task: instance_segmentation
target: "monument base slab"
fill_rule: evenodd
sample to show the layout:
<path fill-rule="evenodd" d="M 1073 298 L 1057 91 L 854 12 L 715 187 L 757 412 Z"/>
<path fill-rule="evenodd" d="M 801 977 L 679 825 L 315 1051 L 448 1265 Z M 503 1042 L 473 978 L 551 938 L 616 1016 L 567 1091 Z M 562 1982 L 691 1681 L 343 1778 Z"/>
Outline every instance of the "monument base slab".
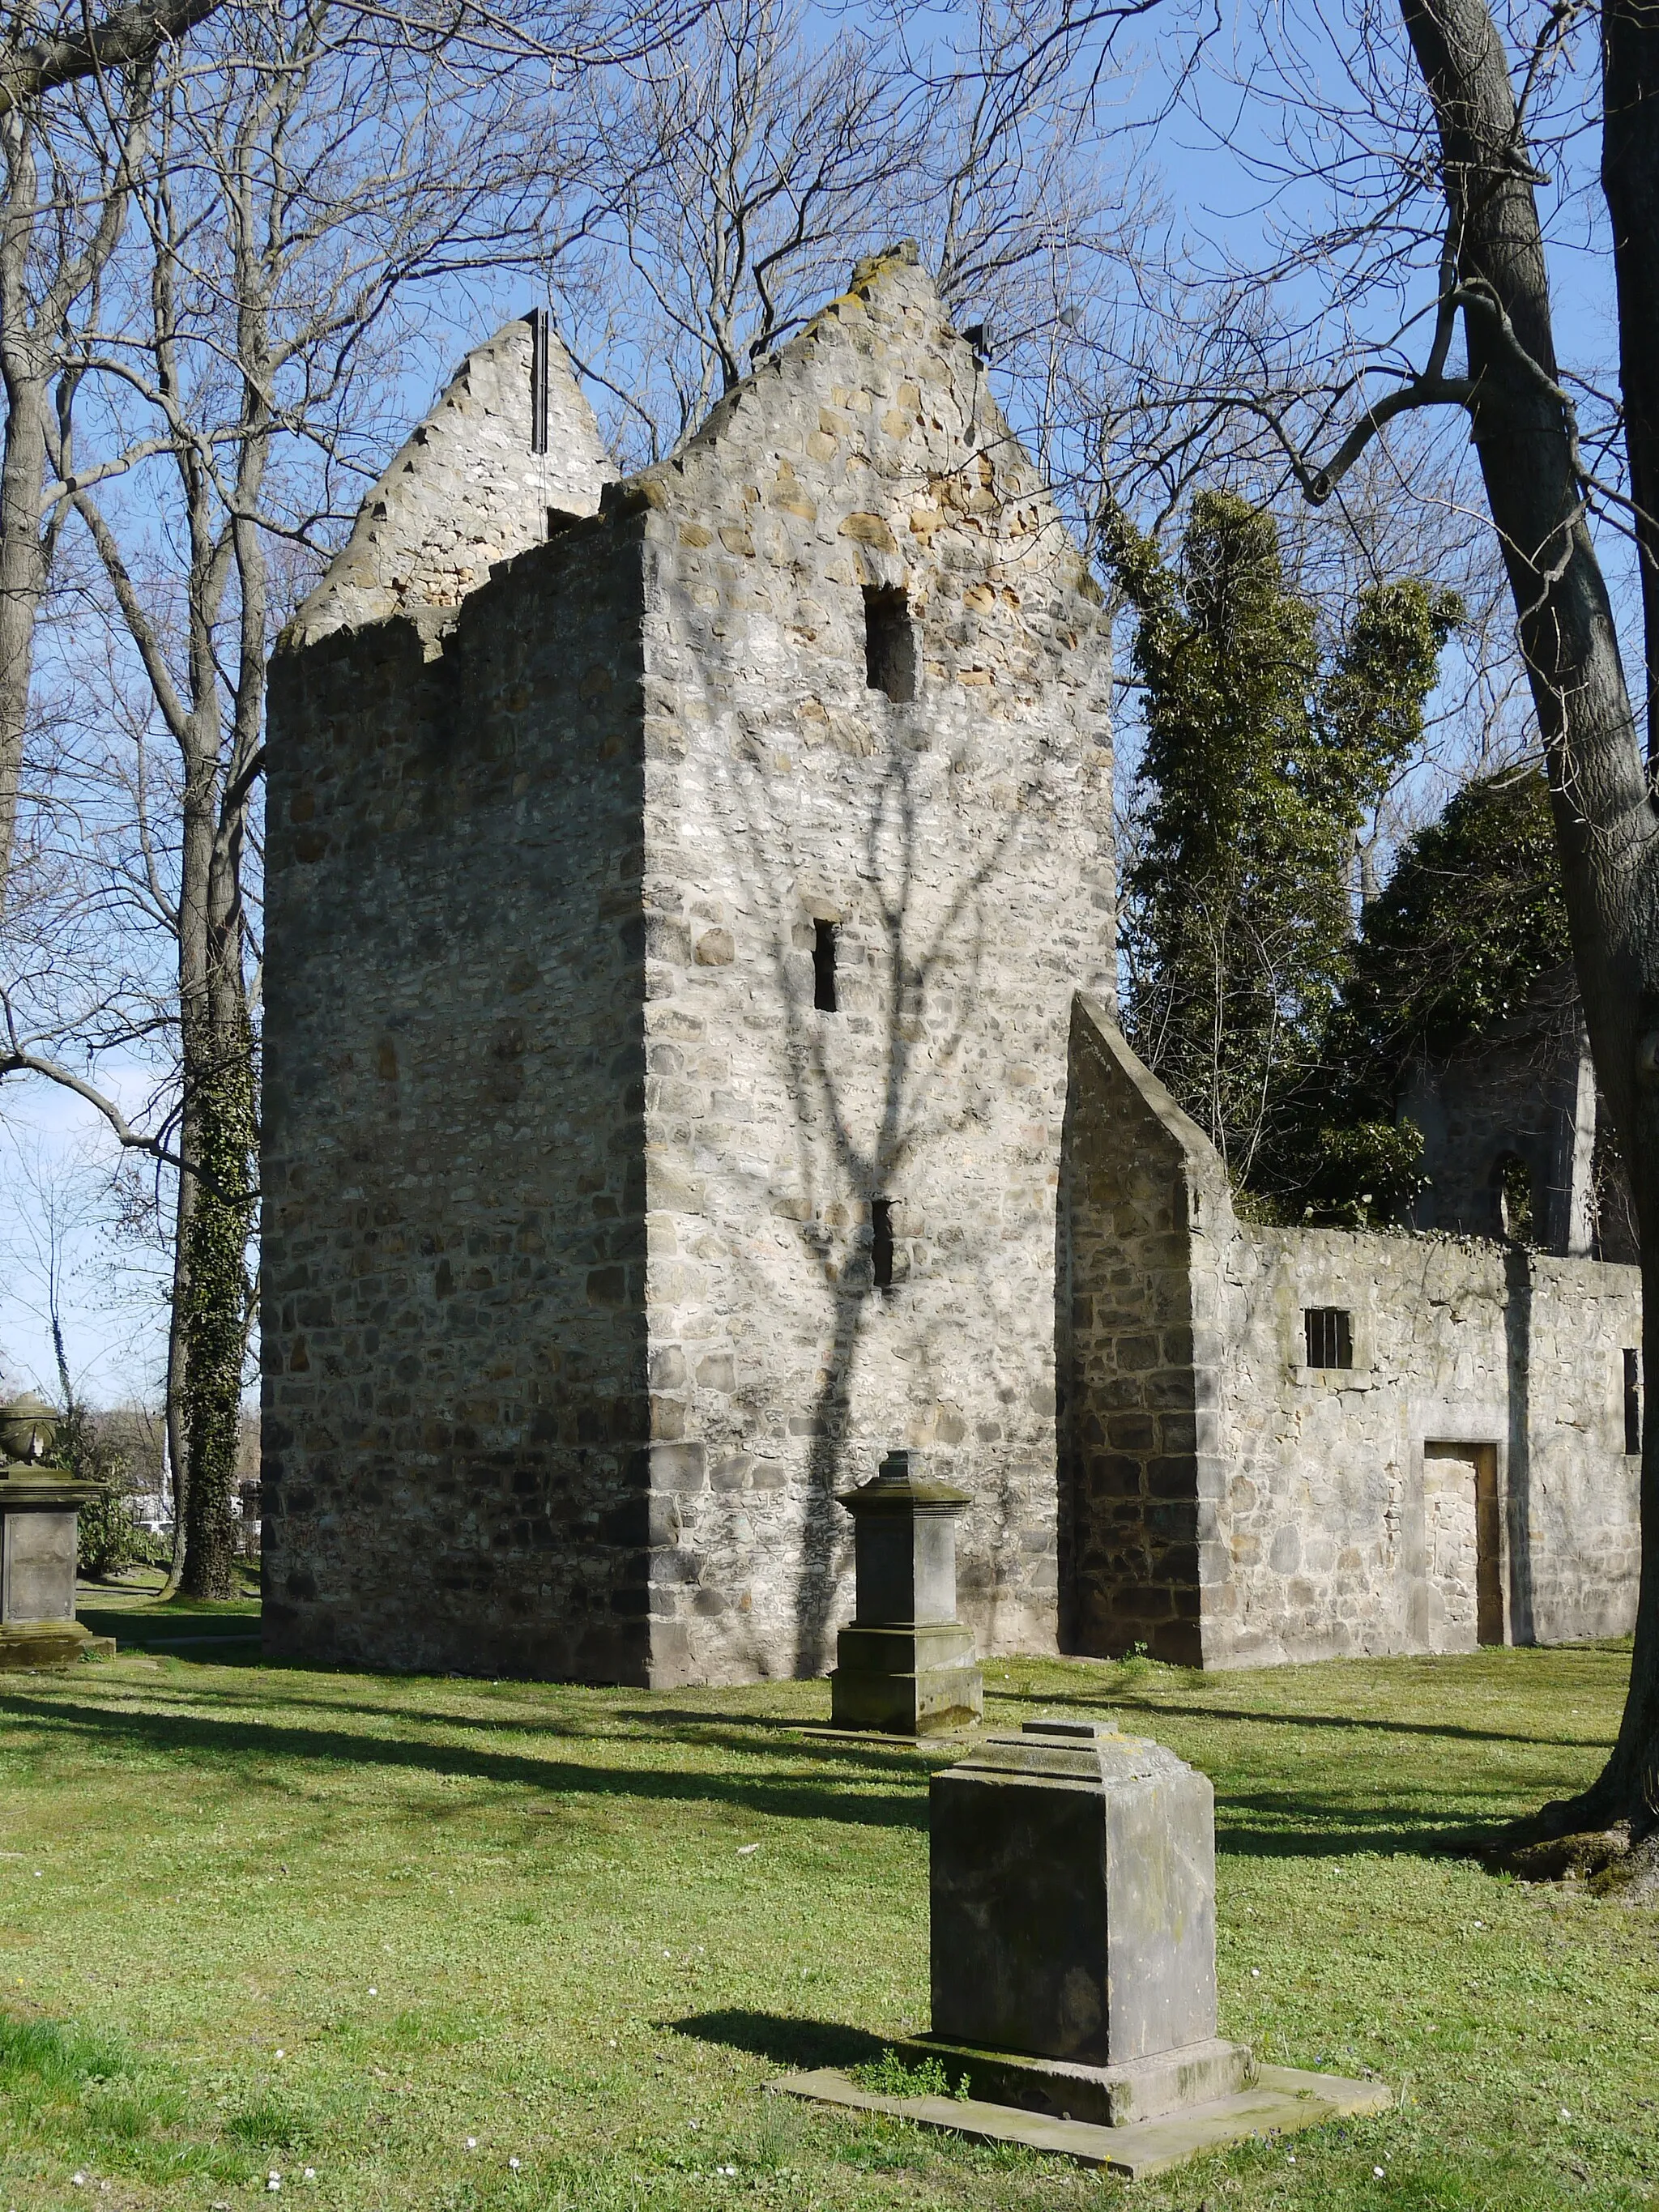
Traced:
<path fill-rule="evenodd" d="M 1217 2039 L 1181 2047 L 1119 2067 L 1098 2068 L 1061 2060 L 989 2050 L 923 2034 L 899 2047 L 899 2056 L 939 2060 L 953 2084 L 964 2083 L 974 2100 L 1109 2127 L 1121 2127 L 1237 2094 L 1253 2086 L 1257 2069 L 1249 2046 Z"/>
<path fill-rule="evenodd" d="M 65 1620 L 35 1623 L 9 1622 L 0 1626 L 0 1672 L 72 1666 L 85 1657 L 113 1658 L 117 1648 L 114 1638 L 94 1637 L 80 1622 Z"/>
<path fill-rule="evenodd" d="M 1393 2094 L 1384 2085 L 1291 2069 L 1262 2066 L 1250 2087 L 1153 2118 L 1112 2127 L 987 2101 L 945 2096 L 888 2097 L 860 2089 L 843 2074 L 827 2069 L 782 2077 L 766 2084 L 770 2091 L 849 2110 L 878 2113 L 958 2133 L 975 2141 L 1015 2142 L 1132 2179 L 1141 2178 L 1249 2138 L 1297 2132 L 1332 2120 L 1390 2109 Z"/>
<path fill-rule="evenodd" d="M 830 1677 L 833 1724 L 841 1728 L 876 1730 L 912 1736 L 944 1734 L 970 1727 L 983 1716 L 982 1675 L 975 1661 L 972 1631 L 954 1622 L 895 1626 L 850 1626 L 839 1632 L 836 1668 Z"/>

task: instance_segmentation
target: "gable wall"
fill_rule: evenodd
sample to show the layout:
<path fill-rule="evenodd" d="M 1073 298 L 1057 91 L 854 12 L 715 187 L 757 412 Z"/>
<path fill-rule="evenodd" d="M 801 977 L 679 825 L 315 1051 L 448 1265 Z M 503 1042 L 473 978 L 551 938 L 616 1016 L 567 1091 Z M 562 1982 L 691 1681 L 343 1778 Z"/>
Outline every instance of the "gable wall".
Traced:
<path fill-rule="evenodd" d="M 902 1444 L 974 1496 L 958 1537 L 963 1612 L 988 1650 L 1052 1648 L 1055 1632 L 1054 1212 L 1071 994 L 1079 980 L 1109 989 L 1113 957 L 1107 668 L 1097 598 L 1033 471 L 995 412 L 971 349 L 947 331 L 922 272 L 890 258 L 721 410 L 677 465 L 650 473 L 647 598 L 647 1030 L 653 1419 L 665 1537 L 653 1570 L 653 1680 L 818 1670 L 850 1606 L 851 1522 L 832 1500 Z M 899 705 L 866 684 L 864 586 L 905 587 L 921 645 L 917 698 Z M 839 1011 L 813 1008 L 814 921 L 838 924 Z M 896 1286 L 872 1288 L 871 1200 L 893 1201 Z"/>

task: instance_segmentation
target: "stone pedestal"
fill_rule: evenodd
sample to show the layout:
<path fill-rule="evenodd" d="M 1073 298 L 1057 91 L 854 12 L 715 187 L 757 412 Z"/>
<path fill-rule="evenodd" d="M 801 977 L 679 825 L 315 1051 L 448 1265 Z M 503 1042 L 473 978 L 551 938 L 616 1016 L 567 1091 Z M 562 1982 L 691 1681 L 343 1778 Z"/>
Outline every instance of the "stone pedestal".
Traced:
<path fill-rule="evenodd" d="M 0 1461 L 0 1670 L 71 1664 L 88 1650 L 113 1656 L 113 1639 L 94 1638 L 76 1619 L 78 1510 L 96 1495 L 96 1486 L 76 1482 L 44 1462 L 52 1445 L 57 1416 L 42 1401 L 27 1397 L 0 1408 L 0 1446 L 9 1455 Z"/>
<path fill-rule="evenodd" d="M 1249 2048 L 1216 2037 L 1213 1797 L 1209 1782 L 1157 1743 L 1088 1722 L 1035 1721 L 1017 1735 L 994 1735 L 932 1783 L 932 2033 L 896 2047 L 900 2057 L 939 2062 L 951 2094 L 892 2095 L 869 2089 L 831 2068 L 783 2077 L 772 2090 L 855 2112 L 877 2112 L 990 2142 L 1018 2143 L 1135 2179 L 1230 2145 L 1388 2108 L 1393 2099 L 1383 2084 L 1255 2064 Z"/>
<path fill-rule="evenodd" d="M 836 1669 L 831 1676 L 832 1719 L 836 1725 L 915 1736 L 941 1733 L 970 1725 L 982 1712 L 982 1682 L 969 1630 L 956 1619 L 955 1523 L 970 1498 L 953 1486 L 916 1476 L 906 1451 L 889 1453 L 874 1480 L 839 1498 L 854 1519 L 856 1582 L 855 1623 L 839 1633 Z"/>
<path fill-rule="evenodd" d="M 977 2095 L 1115 2126 L 1237 2093 L 1253 2078 L 1250 2051 L 1216 2038 L 1213 1798 L 1210 1783 L 1163 1747 L 1094 1723 L 1030 1722 L 1019 1735 L 996 1736 L 932 1782 L 931 1912 L 932 2036 L 923 2039 Z"/>

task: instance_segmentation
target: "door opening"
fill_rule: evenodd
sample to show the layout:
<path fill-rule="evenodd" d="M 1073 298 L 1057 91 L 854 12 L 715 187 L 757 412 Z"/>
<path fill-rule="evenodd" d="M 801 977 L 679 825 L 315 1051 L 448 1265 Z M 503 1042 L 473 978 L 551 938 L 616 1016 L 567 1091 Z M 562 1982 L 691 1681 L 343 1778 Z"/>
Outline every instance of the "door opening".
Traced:
<path fill-rule="evenodd" d="M 1506 1642 L 1503 1576 L 1503 1527 L 1496 1443 L 1431 1441 L 1424 1443 L 1425 1504 L 1430 1576 L 1444 1601 L 1449 1646 L 1456 1649 L 1458 1628 L 1479 1645 L 1501 1645 Z"/>

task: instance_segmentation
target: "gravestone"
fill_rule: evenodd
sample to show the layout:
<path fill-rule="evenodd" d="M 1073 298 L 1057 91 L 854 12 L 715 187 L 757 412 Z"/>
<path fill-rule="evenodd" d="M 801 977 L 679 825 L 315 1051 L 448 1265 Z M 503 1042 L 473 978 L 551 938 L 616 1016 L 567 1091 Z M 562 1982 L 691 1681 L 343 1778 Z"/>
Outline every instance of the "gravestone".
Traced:
<path fill-rule="evenodd" d="M 908 1451 L 889 1452 L 874 1480 L 839 1498 L 855 1522 L 855 1622 L 839 1632 L 836 1668 L 830 1678 L 834 1724 L 918 1737 L 971 1725 L 982 1714 L 982 1681 L 969 1630 L 957 1620 L 955 1534 L 957 1519 L 971 1502 L 966 1492 L 916 1474 Z"/>
<path fill-rule="evenodd" d="M 96 1485 L 76 1482 L 52 1462 L 58 1417 L 45 1401 L 30 1395 L 0 1407 L 0 1670 L 64 1665 L 77 1661 L 88 1652 L 113 1656 L 114 1641 L 94 1637 L 76 1619 L 78 1510 L 97 1495 Z"/>
<path fill-rule="evenodd" d="M 1213 1794 L 1210 1782 L 1161 1745 L 1095 1722 L 1028 1722 L 1019 1735 L 994 1736 L 932 1782 L 931 1912 L 932 2046 L 943 2051 L 948 2072 L 969 2074 L 972 2093 L 1115 2126 L 1240 2091 L 1254 2075 L 1249 2048 L 1217 2039 Z"/>
<path fill-rule="evenodd" d="M 1135 2179 L 1203 2153 L 1389 2106 L 1383 2084 L 1255 2063 L 1249 2047 L 1217 2038 L 1213 1796 L 1209 1781 L 1158 1744 L 1091 1721 L 1029 1722 L 1018 1735 L 993 1735 L 932 1782 L 931 1922 L 933 2031 L 895 2045 L 896 2057 L 942 2066 L 951 2093 L 896 2091 L 826 2067 L 777 2079 L 770 2089 L 847 2110 L 885 2114 L 984 2142 L 1024 2144 Z"/>

